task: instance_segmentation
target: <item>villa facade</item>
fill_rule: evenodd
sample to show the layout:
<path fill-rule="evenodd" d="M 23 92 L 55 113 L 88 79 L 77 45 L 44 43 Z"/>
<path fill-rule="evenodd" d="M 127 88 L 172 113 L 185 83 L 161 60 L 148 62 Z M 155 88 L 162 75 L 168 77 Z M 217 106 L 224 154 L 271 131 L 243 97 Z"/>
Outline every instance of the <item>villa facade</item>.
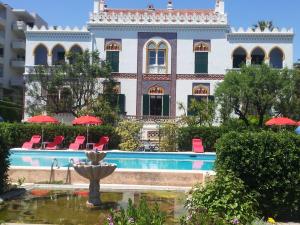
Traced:
<path fill-rule="evenodd" d="M 183 111 L 178 109 L 178 103 L 182 103 L 187 109 L 191 99 L 203 100 L 213 98 L 216 87 L 224 78 L 227 71 L 238 68 L 243 64 L 257 64 L 266 63 L 276 68 L 293 67 L 293 30 L 273 28 L 273 30 L 247 29 L 240 28 L 236 29 L 230 27 L 225 10 L 224 0 L 216 0 L 215 9 L 196 9 L 190 10 L 174 9 L 172 1 L 167 1 L 167 9 L 157 9 L 151 5 L 146 9 L 114 9 L 108 8 L 103 0 L 94 0 L 94 8 L 85 27 L 81 28 L 57 27 L 38 27 L 28 28 L 26 32 L 26 68 L 38 65 L 54 65 L 60 61 L 65 60 L 65 53 L 69 51 L 99 50 L 101 58 L 109 61 L 113 71 L 113 76 L 118 80 L 118 90 L 122 100 L 121 105 L 126 115 L 139 116 L 159 116 L 174 117 L 182 115 Z M 254 22 L 259 18 L 253 18 Z"/>

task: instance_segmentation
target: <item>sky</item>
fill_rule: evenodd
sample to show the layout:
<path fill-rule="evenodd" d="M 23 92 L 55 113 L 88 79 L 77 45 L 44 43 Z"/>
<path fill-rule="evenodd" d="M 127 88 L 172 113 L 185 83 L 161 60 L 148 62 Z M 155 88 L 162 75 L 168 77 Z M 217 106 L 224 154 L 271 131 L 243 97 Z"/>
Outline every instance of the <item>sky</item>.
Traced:
<path fill-rule="evenodd" d="M 300 59 L 300 36 L 297 35 L 300 30 L 300 0 L 225 0 L 226 11 L 228 15 L 230 26 L 238 28 L 238 27 L 242 27 L 246 28 L 253 25 L 259 20 L 272 20 L 275 26 L 280 28 L 284 27 L 289 28 L 294 28 L 295 36 L 294 60 Z M 3 0 L 3 2 L 8 4 L 15 8 L 20 8 L 25 9 L 31 12 L 36 12 L 47 21 L 49 25 L 74 26 L 81 26 L 85 25 L 88 19 L 89 12 L 92 12 L 93 0 Z M 147 5 L 151 3 L 157 8 L 166 8 L 167 0 L 106 0 L 108 7 L 113 8 L 146 8 Z M 180 9 L 213 8 L 215 4 L 215 0 L 174 0 L 174 7 Z"/>

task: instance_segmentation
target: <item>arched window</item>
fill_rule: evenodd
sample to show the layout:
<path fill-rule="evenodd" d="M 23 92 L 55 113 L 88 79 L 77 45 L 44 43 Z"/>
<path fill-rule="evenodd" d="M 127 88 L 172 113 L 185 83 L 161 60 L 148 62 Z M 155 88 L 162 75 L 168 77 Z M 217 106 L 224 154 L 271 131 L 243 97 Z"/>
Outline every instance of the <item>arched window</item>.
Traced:
<path fill-rule="evenodd" d="M 194 44 L 194 51 L 197 52 L 208 52 L 210 49 L 210 47 L 208 43 L 202 42 L 198 42 Z"/>
<path fill-rule="evenodd" d="M 240 47 L 236 49 L 235 49 L 233 53 L 233 68 L 241 68 L 242 65 L 246 64 L 247 54 L 246 50 L 244 48 Z"/>
<path fill-rule="evenodd" d="M 157 44 L 153 42 L 150 42 L 147 46 L 147 73 L 158 74 L 166 74 L 167 72 L 168 63 L 167 62 L 168 52 L 168 48 L 166 43 L 165 42 L 161 42 Z"/>
<path fill-rule="evenodd" d="M 283 64 L 284 54 L 280 48 L 276 47 L 277 48 L 272 49 L 269 55 L 270 61 L 270 66 L 274 68 L 279 68 L 277 69 L 283 68 Z"/>
<path fill-rule="evenodd" d="M 70 64 L 74 64 L 74 63 L 76 60 L 77 55 L 79 55 L 83 53 L 83 51 L 81 47 L 77 45 L 73 45 L 75 46 L 71 47 L 70 51 L 71 55 L 69 58 L 69 62 Z"/>
<path fill-rule="evenodd" d="M 48 49 L 43 45 L 41 44 L 37 46 L 34 51 L 34 65 L 47 65 L 48 63 Z"/>
<path fill-rule="evenodd" d="M 148 93 L 150 95 L 164 95 L 165 91 L 163 90 L 165 89 L 157 85 L 150 87 Z"/>
<path fill-rule="evenodd" d="M 65 54 L 66 52 L 63 46 L 59 45 L 56 45 L 52 50 L 52 63 L 53 65 L 57 65 L 64 64 L 65 62 Z"/>
<path fill-rule="evenodd" d="M 258 47 L 256 48 L 252 51 L 251 58 L 251 64 L 254 65 L 259 65 L 263 64 L 266 56 L 264 50 L 262 48 Z"/>
<path fill-rule="evenodd" d="M 106 57 L 106 61 L 111 64 L 110 65 L 113 73 L 114 72 L 119 72 L 119 58 L 121 47 L 120 43 L 119 43 L 116 41 L 110 41 L 105 44 Z"/>

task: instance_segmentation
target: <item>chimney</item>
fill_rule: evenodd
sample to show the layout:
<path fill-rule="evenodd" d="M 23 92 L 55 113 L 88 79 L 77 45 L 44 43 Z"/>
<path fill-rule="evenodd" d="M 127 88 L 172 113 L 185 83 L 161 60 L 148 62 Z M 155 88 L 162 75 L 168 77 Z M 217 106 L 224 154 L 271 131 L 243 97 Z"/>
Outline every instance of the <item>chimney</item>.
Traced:
<path fill-rule="evenodd" d="M 173 1 L 172 0 L 168 0 L 167 9 L 168 10 L 173 10 L 174 9 L 173 5 Z"/>
<path fill-rule="evenodd" d="M 94 8 L 93 12 L 96 14 L 97 13 L 99 13 L 99 0 L 94 0 Z"/>
<path fill-rule="evenodd" d="M 99 7 L 99 11 L 101 12 L 106 11 L 104 10 L 108 7 L 107 6 L 105 2 L 105 0 L 100 0 Z"/>
<path fill-rule="evenodd" d="M 225 14 L 225 5 L 224 0 L 216 0 L 215 13 L 224 14 Z"/>

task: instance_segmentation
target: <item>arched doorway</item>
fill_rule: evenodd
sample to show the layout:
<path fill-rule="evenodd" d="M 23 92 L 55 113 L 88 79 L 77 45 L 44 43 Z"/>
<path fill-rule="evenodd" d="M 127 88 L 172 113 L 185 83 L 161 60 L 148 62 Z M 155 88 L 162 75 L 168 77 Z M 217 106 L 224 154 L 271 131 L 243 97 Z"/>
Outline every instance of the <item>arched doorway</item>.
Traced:
<path fill-rule="evenodd" d="M 169 99 L 169 95 L 166 95 L 165 92 L 164 88 L 158 85 L 154 85 L 148 89 L 148 93 L 143 95 L 143 115 L 146 116 L 169 116 L 169 104 L 170 106 Z"/>
<path fill-rule="evenodd" d="M 55 65 L 60 65 L 65 63 L 65 55 L 66 51 L 65 51 L 64 47 L 58 44 L 58 45 L 55 46 L 52 51 L 52 64 Z"/>
<path fill-rule="evenodd" d="M 246 64 L 247 57 L 247 53 L 245 49 L 241 47 L 240 47 L 236 49 L 235 49 L 232 56 L 233 60 L 233 68 L 240 68 L 244 65 Z"/>
<path fill-rule="evenodd" d="M 266 55 L 263 49 L 259 47 L 258 47 L 254 49 L 251 54 L 251 64 L 254 65 L 259 65 L 263 64 L 265 59 Z"/>
<path fill-rule="evenodd" d="M 34 64 L 37 65 L 46 65 L 48 64 L 47 60 L 48 62 L 48 49 L 43 45 L 41 44 L 37 46 L 34 51 Z"/>
<path fill-rule="evenodd" d="M 271 51 L 269 55 L 270 59 L 270 66 L 274 68 L 280 69 L 283 68 L 283 64 L 284 54 L 280 48 L 277 47 L 272 50 Z"/>

